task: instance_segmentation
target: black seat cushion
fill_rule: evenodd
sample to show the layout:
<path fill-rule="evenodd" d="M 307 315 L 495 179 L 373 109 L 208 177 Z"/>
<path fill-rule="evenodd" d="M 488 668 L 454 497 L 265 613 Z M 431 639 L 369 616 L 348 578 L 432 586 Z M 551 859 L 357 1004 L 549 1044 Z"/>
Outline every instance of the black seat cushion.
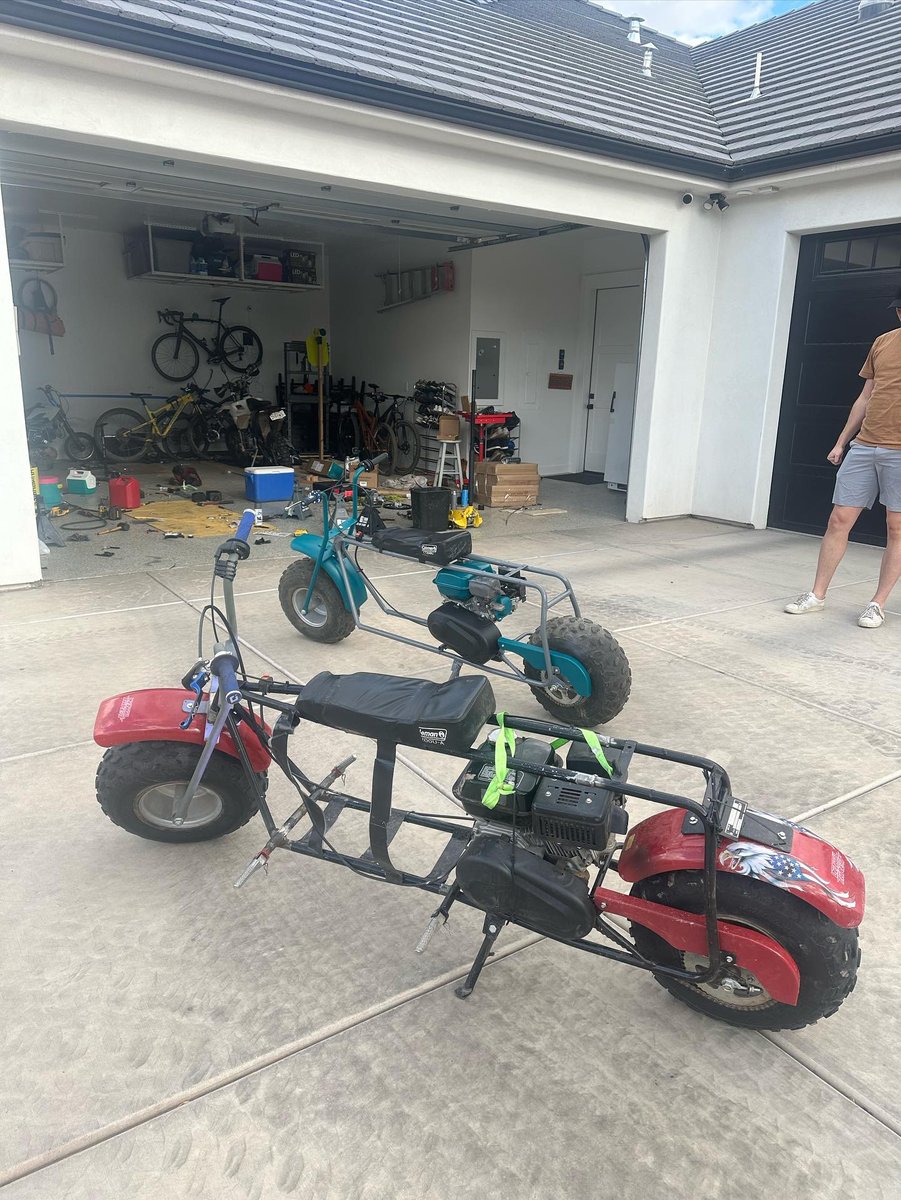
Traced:
<path fill-rule="evenodd" d="M 295 706 L 299 715 L 314 722 L 376 739 L 421 748 L 470 749 L 483 726 L 495 711 L 495 700 L 489 681 L 483 677 L 460 678 L 442 683 L 373 673 L 359 673 L 342 676 L 322 671 L 306 685 Z"/>
<path fill-rule="evenodd" d="M 472 551 L 471 534 L 465 530 L 454 530 L 434 532 L 413 529 L 405 530 L 387 528 L 374 533 L 371 543 L 375 549 L 416 559 L 422 562 L 445 565 L 470 555 Z"/>

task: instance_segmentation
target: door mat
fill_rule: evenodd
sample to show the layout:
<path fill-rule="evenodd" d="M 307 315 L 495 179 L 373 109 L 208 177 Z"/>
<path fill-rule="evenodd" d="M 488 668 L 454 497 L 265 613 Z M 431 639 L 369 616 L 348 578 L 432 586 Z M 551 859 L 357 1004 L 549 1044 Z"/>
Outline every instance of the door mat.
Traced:
<path fill-rule="evenodd" d="M 604 475 L 600 473 L 588 471 L 574 473 L 557 475 L 546 477 L 558 481 L 589 485 L 605 483 Z"/>
<path fill-rule="evenodd" d="M 146 523 L 161 532 L 173 532 L 196 537 L 213 537 L 222 538 L 234 533 L 241 517 L 241 513 L 220 505 L 199 505 L 187 500 L 173 500 L 147 503 L 131 511 L 128 520 L 140 523 Z M 274 526 L 262 524 L 253 526 L 253 531 L 264 530 L 272 531 Z"/>

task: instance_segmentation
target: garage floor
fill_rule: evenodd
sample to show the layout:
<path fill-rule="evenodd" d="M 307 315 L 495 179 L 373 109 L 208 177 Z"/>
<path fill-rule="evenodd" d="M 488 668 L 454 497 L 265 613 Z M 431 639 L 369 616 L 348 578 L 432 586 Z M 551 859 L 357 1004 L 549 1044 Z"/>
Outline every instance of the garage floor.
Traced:
<path fill-rule="evenodd" d="M 615 630 L 632 661 L 635 694 L 610 731 L 714 756 L 730 769 L 739 796 L 790 817 L 836 802 L 806 823 L 850 853 L 868 875 L 869 897 L 859 986 L 836 1016 L 800 1033 L 754 1036 L 688 1012 L 641 974 L 508 931 L 473 997 L 463 1004 L 452 995 L 480 940 L 476 914 L 461 912 L 421 958 L 413 952 L 432 905 L 423 894 L 395 891 L 310 861 L 279 861 L 238 892 L 231 882 L 265 839 L 258 821 L 219 843 L 173 848 L 130 837 L 105 820 L 92 798 L 98 751 L 89 738 L 97 701 L 115 690 L 177 681 L 193 659 L 195 618 L 210 577 L 206 553 L 149 564 L 98 558 L 91 578 L 71 579 L 52 559 L 50 587 L 0 595 L 9 704 L 3 746 L 4 1013 L 0 1119 L 4 1200 L 316 1197 L 331 1200 L 514 1195 L 528 1200 L 721 1196 L 737 1191 L 811 1198 L 897 1198 L 901 1171 L 899 968 L 895 944 L 899 898 L 896 807 L 901 803 L 901 599 L 881 631 L 859 631 L 855 615 L 872 594 L 880 552 L 852 545 L 825 613 L 800 620 L 782 615 L 781 604 L 808 584 L 818 543 L 793 534 L 747 531 L 689 519 L 628 527 L 602 489 L 552 482 L 543 490 L 547 516 L 492 517 L 478 545 L 568 570 L 589 614 Z M 239 575 L 239 613 L 251 667 L 304 679 L 322 667 L 443 673 L 433 657 L 360 632 L 332 649 L 304 643 L 281 615 L 274 586 L 288 547 L 276 543 L 256 551 Z M 321 775 L 351 746 L 360 756 L 348 784 L 365 793 L 370 744 L 308 726 L 296 736 L 295 757 Z M 449 783 L 453 763 L 413 754 L 399 774 L 398 803 L 439 812 L 447 802 L 414 768 Z M 378 574 L 409 603 L 430 603 L 429 571 L 384 560 Z M 394 852 L 404 866 L 425 867 L 430 845 L 406 833 Z M 520 686 L 500 684 L 498 706 L 537 715 L 538 708 Z M 674 769 L 663 764 L 635 781 L 676 785 Z M 276 781 L 272 803 L 286 815 L 289 798 Z M 363 831 L 351 826 L 340 846 L 356 848 Z M 592 519 L 587 508 L 602 499 L 612 510 Z"/>

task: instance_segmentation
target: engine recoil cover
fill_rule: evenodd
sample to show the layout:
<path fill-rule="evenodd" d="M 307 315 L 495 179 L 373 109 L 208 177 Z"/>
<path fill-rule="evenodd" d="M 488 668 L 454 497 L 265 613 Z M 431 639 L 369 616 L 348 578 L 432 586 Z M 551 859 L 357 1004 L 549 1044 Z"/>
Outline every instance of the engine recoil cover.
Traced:
<path fill-rule="evenodd" d="M 520 921 L 548 936 L 566 939 L 578 939 L 585 936 L 595 927 L 597 914 L 584 881 L 569 870 L 559 868 L 521 847 L 514 849 L 511 839 L 480 834 L 471 842 L 458 861 L 455 880 L 468 900 L 481 910 L 516 922 Z"/>
<path fill-rule="evenodd" d="M 466 660 L 481 665 L 497 655 L 500 632 L 493 622 L 449 601 L 433 611 L 428 618 L 428 629 L 441 644 L 448 646 Z"/>

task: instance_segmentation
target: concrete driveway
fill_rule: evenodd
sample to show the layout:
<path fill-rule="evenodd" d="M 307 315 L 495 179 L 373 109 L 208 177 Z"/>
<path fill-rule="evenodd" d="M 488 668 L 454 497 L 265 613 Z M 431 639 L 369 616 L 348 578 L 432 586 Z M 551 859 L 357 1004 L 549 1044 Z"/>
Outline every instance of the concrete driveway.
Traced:
<path fill-rule="evenodd" d="M 824 614 L 790 619 L 781 604 L 808 585 L 818 545 L 812 538 L 683 520 L 628 527 L 603 489 L 545 483 L 543 516 L 493 514 L 478 543 L 508 557 L 556 565 L 572 575 L 587 614 L 616 631 L 633 664 L 634 696 L 609 731 L 716 757 L 729 768 L 737 794 L 772 811 L 798 817 L 853 856 L 868 878 L 859 986 L 835 1016 L 797 1034 L 761 1035 L 738 1031 L 691 1013 L 642 974 L 508 929 L 474 996 L 463 1004 L 452 993 L 479 944 L 478 915 L 460 910 L 422 958 L 413 952 L 432 905 L 427 896 L 377 885 L 309 860 L 282 860 L 238 892 L 231 882 L 265 839 L 259 820 L 220 842 L 173 848 L 129 836 L 106 821 L 93 798 L 98 751 L 89 738 L 97 701 L 125 688 L 175 684 L 193 660 L 197 611 L 208 589 L 210 541 L 152 567 L 107 573 L 0 596 L 7 701 L 2 741 L 3 1025 L 0 1186 L 5 1200 L 155 1200 L 308 1197 L 324 1200 L 489 1197 L 650 1200 L 744 1194 L 876 1200 L 901 1196 L 901 968 L 895 946 L 901 848 L 895 816 L 901 796 L 901 598 L 881 631 L 860 631 L 854 622 L 878 575 L 878 550 L 852 546 Z M 239 576 L 239 608 L 248 666 L 304 679 L 323 667 L 442 674 L 438 660 L 359 632 L 337 648 L 314 647 L 294 634 L 279 609 L 274 585 L 288 555 L 283 541 L 251 559 Z M 295 738 L 294 754 L 311 774 L 322 774 L 350 748 L 360 755 L 348 786 L 366 795 L 370 743 L 308 727 Z M 447 785 L 456 764 L 412 753 L 398 780 L 398 804 L 443 812 L 446 800 L 414 768 Z M 379 563 L 388 594 L 429 605 L 429 573 Z M 427 866 L 433 844 L 414 832 L 394 852 L 411 870 Z M 496 688 L 499 707 L 540 715 L 530 694 L 505 682 Z M 674 769 L 661 764 L 635 781 L 679 787 Z M 341 847 L 362 850 L 364 831 L 349 820 Z M 289 812 L 288 792 L 275 780 L 271 797 L 277 814 Z"/>

